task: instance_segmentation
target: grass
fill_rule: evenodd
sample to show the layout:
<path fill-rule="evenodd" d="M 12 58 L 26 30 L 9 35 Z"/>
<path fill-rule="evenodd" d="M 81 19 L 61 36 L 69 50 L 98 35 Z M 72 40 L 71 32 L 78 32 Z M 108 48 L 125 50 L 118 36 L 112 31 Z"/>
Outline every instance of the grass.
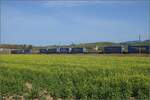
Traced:
<path fill-rule="evenodd" d="M 0 55 L 0 98 L 10 96 L 23 96 L 27 98 L 44 98 L 48 95 L 54 99 L 62 98 L 60 99 L 68 99 L 68 100 L 72 99 L 95 100 L 127 100 L 131 99 L 148 100 L 150 99 L 150 58 L 145 56 L 134 56 L 102 55 Z"/>

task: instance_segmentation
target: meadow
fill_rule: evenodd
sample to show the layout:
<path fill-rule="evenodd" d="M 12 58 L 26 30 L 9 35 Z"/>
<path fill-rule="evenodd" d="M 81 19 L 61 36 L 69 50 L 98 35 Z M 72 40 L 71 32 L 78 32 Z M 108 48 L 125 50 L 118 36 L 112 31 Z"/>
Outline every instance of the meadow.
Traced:
<path fill-rule="evenodd" d="M 39 54 L 31 55 L 25 55 L 21 54 L 19 55 L 15 55 L 9 54 L 11 55 L 0 55 L 0 99 L 5 97 L 12 96 L 17 97 L 22 96 L 25 98 L 31 99 L 36 98 L 42 100 L 46 98 L 56 99 L 60 99 L 75 100 L 73 99 L 82 100 L 150 100 L 150 58 L 147 56 L 130 56 L 126 55 L 126 56 L 120 55 L 122 56 L 114 55 L 37 55 Z"/>

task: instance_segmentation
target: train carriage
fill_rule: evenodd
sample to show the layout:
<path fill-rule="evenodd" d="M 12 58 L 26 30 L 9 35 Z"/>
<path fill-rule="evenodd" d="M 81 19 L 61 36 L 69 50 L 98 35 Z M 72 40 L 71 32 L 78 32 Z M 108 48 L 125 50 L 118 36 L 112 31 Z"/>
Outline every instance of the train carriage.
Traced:
<path fill-rule="evenodd" d="M 109 54 L 114 53 L 122 53 L 122 47 L 120 46 L 107 46 L 109 47 L 104 47 L 103 49 L 103 53 Z"/>
<path fill-rule="evenodd" d="M 31 54 L 32 52 L 32 50 L 30 49 L 25 49 L 24 51 L 23 49 L 23 54 Z"/>
<path fill-rule="evenodd" d="M 61 53 L 70 53 L 71 52 L 71 48 L 58 48 L 58 52 Z"/>
<path fill-rule="evenodd" d="M 50 54 L 54 53 L 58 53 L 58 51 L 59 53 L 58 48 L 50 48 L 52 49 L 48 49 L 47 52 Z"/>
<path fill-rule="evenodd" d="M 46 49 L 40 49 L 39 52 L 41 54 L 47 54 L 48 52 L 48 50 Z"/>
<path fill-rule="evenodd" d="M 23 54 L 23 50 L 19 50 L 15 49 L 17 50 L 11 50 L 11 54 Z"/>
<path fill-rule="evenodd" d="M 150 53 L 150 46 L 128 46 L 128 53 Z"/>
<path fill-rule="evenodd" d="M 84 48 L 71 48 L 71 53 L 85 53 L 86 51 L 86 49 Z"/>
<path fill-rule="evenodd" d="M 32 50 L 28 49 L 23 50 L 21 49 L 14 49 L 16 50 L 11 50 L 11 54 L 31 54 L 32 52 Z"/>

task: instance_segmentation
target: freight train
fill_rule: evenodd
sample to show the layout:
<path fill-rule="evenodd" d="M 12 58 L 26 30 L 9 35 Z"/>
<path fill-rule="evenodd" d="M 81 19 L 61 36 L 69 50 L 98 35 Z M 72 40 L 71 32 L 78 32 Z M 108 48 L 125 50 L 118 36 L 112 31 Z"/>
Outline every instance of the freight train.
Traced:
<path fill-rule="evenodd" d="M 120 54 L 125 53 L 129 54 L 127 53 L 131 54 L 135 53 L 136 54 L 141 53 L 145 53 L 150 54 L 150 46 L 128 46 L 126 52 L 122 46 L 106 46 L 108 47 L 103 47 L 101 53 L 100 51 L 96 51 L 92 53 L 108 54 L 114 54 L 112 53 L 116 54 Z M 74 48 L 60 47 L 62 48 L 57 48 L 43 49 L 39 49 L 38 52 L 40 54 L 79 54 L 77 53 L 82 54 L 87 54 L 91 52 L 89 51 L 85 48 Z M 32 50 L 28 49 L 26 50 L 12 50 L 11 53 L 14 54 L 31 54 L 33 53 Z"/>

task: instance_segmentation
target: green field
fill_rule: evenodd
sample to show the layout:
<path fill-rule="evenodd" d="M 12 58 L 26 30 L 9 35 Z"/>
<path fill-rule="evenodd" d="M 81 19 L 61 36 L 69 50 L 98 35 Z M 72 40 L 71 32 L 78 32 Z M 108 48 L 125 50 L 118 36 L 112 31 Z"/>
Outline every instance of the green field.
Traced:
<path fill-rule="evenodd" d="M 109 55 L 0 55 L 0 98 L 10 96 L 23 96 L 26 98 L 39 98 L 44 100 L 44 98 L 49 97 L 56 99 L 64 99 L 71 100 L 75 99 L 92 100 L 137 100 L 135 99 L 142 100 L 150 100 L 150 58 L 145 56 L 131 56 L 125 55 L 127 56 Z"/>

